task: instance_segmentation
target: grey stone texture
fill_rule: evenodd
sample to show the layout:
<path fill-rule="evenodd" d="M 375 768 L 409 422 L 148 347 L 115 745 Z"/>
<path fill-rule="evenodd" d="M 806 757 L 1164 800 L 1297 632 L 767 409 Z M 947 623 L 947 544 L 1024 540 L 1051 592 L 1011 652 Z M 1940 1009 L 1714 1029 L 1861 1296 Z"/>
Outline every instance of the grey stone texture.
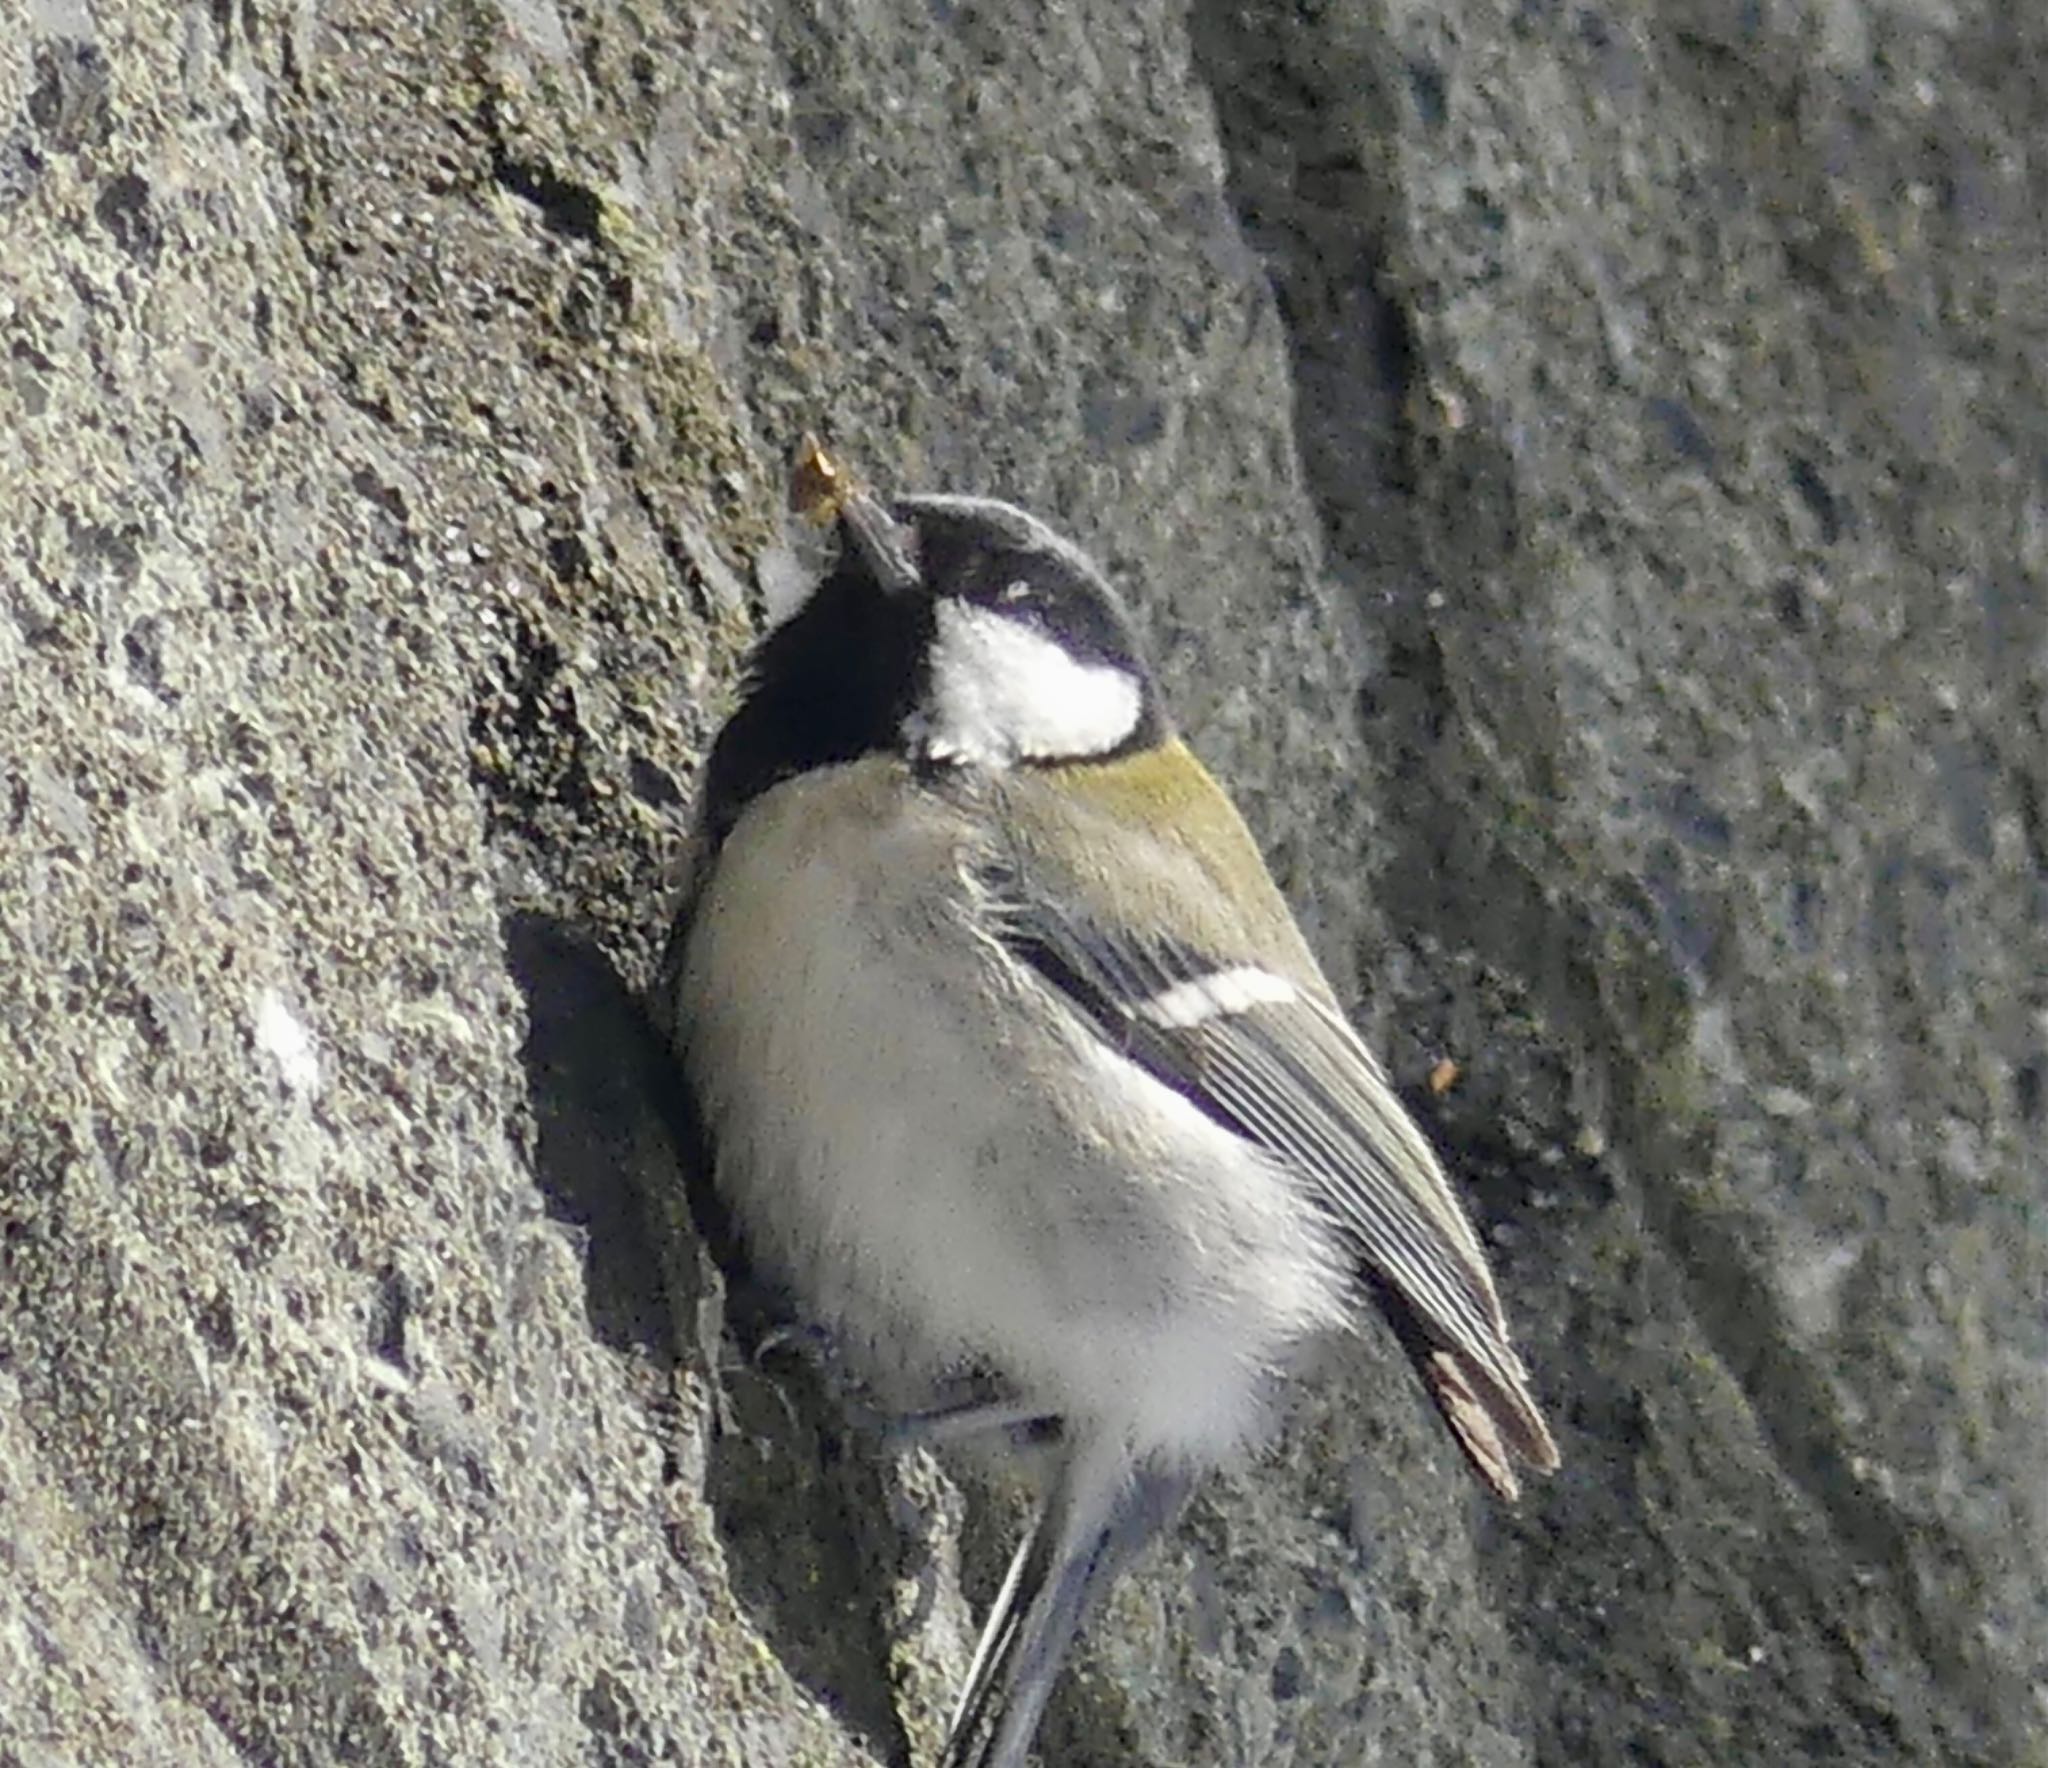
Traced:
<path fill-rule="evenodd" d="M 762 607 L 802 566 L 779 507 L 788 448 L 817 426 L 885 484 L 1004 493 L 1060 520 L 1131 587 L 1194 741 L 1238 791 L 1334 973 L 1468 1187 L 1567 1458 L 1513 1513 L 1479 1496 L 1380 1334 L 1330 1354 L 1271 1452 L 1214 1484 L 1104 1613 L 1046 1725 L 1046 1760 L 1066 1764 L 2040 1763 L 2048 1760 L 2048 582 L 2048 19 L 1992 0 L 1298 0 L 1294 3 L 398 0 L 4 0 L 0 81 L 0 1764 L 749 1764 L 927 1760 L 1016 1500 L 976 1472 L 880 1455 L 802 1357 L 724 1329 L 745 1310 L 690 1224 L 691 1139 L 632 1001 L 663 935 L 695 770 Z"/>

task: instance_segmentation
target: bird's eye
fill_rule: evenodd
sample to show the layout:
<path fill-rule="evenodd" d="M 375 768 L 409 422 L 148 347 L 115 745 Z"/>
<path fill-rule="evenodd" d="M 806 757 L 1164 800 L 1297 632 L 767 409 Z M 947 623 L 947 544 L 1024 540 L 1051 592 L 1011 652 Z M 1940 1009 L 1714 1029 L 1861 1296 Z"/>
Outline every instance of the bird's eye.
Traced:
<path fill-rule="evenodd" d="M 1031 592 L 1031 584 L 1026 580 L 1012 580 L 1001 592 L 1000 599 L 1003 603 L 1013 605 L 1026 599 Z"/>

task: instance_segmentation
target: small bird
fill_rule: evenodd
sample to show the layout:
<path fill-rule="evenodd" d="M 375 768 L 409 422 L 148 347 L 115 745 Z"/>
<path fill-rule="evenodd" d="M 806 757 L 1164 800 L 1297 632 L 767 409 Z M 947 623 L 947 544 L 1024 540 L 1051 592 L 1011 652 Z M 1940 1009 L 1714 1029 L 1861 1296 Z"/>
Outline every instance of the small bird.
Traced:
<path fill-rule="evenodd" d="M 1013 1768 L 1024 1760 L 1060 1662 L 1093 1603 L 1150 1538 L 1171 1524 L 1196 1479 L 1269 1434 L 1289 1371 L 1309 1343 L 1384 1313 L 1478 1476 L 1513 1500 L 1517 1459 L 1548 1472 L 1559 1457 L 1510 1337 L 1482 1249 L 1433 1152 L 1339 1006 L 1236 809 L 1176 732 L 1124 606 L 1096 563 L 1029 513 L 987 498 L 917 494 L 885 504 L 807 442 L 795 498 L 838 528 L 838 564 L 756 651 L 741 702 L 710 752 L 699 810 L 699 871 L 664 967 L 662 1007 L 712 1151 L 713 1183 L 756 1262 L 783 1285 L 842 1355 L 933 1435 L 1007 1432 L 1050 1447 L 1046 1488 L 981 1635 L 941 1760 L 944 1768 Z"/>

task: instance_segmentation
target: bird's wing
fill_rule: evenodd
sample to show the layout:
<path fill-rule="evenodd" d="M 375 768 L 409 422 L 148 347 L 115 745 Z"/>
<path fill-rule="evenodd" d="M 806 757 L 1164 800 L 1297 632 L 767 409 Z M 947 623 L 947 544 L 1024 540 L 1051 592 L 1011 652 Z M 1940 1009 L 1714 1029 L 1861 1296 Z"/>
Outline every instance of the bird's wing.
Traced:
<path fill-rule="evenodd" d="M 991 865 L 980 877 L 990 924 L 1003 944 L 1118 1051 L 1294 1174 L 1350 1246 L 1458 1441 L 1486 1482 L 1508 1499 L 1518 1495 L 1513 1456 L 1548 1472 L 1558 1454 L 1509 1335 L 1481 1247 L 1428 1144 L 1398 1099 L 1383 1069 L 1325 993 L 1290 974 L 1161 940 L 1138 939 L 1056 906 L 1031 888 L 1024 869 Z"/>

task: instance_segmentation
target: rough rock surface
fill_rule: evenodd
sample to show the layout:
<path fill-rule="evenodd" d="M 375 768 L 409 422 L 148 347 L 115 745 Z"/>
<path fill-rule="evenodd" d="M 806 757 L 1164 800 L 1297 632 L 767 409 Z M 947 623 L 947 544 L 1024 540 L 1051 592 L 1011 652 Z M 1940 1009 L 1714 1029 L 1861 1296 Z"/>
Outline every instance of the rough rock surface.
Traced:
<path fill-rule="evenodd" d="M 785 449 L 820 424 L 887 483 L 1001 491 L 1060 517 L 1133 586 L 1196 740 L 1240 790 L 1334 970 L 1471 1187 L 1568 1461 L 1512 1515 L 1480 1499 L 1378 1338 L 1333 1356 L 1270 1456 L 1214 1487 L 1108 1611 L 1046 1730 L 1061 1763 L 2003 1763 L 2047 1761 L 2048 537 L 2048 27 L 2032 8 L 1917 0 L 1433 0 L 1012 6 L 917 0 L 262 5 L 8 0 L 0 55 L 0 1760 L 11 1764 L 900 1762 L 934 1735 L 1005 1521 L 922 1461 L 880 1462 L 798 1367 L 739 1362 L 686 1216 L 659 1071 L 635 1015 L 696 764 L 762 599 L 793 567 L 777 518 Z"/>

